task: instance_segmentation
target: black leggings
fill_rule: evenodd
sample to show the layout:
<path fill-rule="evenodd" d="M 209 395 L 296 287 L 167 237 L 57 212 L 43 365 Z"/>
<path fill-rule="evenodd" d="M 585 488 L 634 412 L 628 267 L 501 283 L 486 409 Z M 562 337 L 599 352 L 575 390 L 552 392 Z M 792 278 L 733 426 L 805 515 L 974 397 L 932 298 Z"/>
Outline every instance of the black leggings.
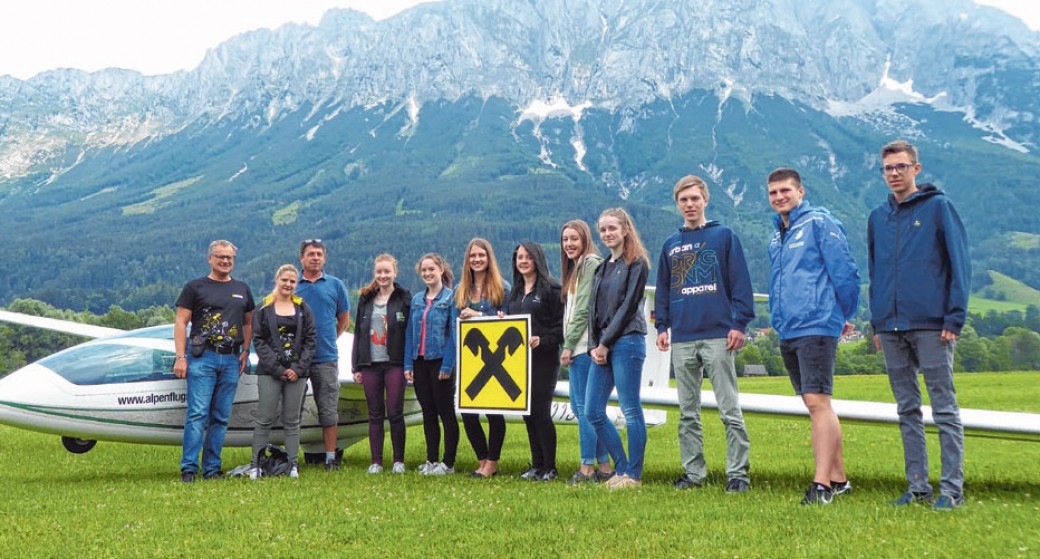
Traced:
<path fill-rule="evenodd" d="M 555 427 L 551 414 L 553 395 L 559 375 L 559 351 L 544 352 L 532 351 L 531 414 L 523 416 L 527 429 L 532 459 L 532 468 L 543 470 L 556 468 L 556 452 L 557 440 Z"/>
<path fill-rule="evenodd" d="M 506 425 L 504 416 L 500 414 L 487 414 L 488 430 L 488 435 L 485 437 L 479 414 L 463 413 L 462 419 L 467 437 L 476 455 L 478 461 L 486 460 L 499 461 L 506 431 Z"/>
<path fill-rule="evenodd" d="M 459 439 L 459 427 L 454 404 L 455 375 L 441 381 L 438 377 L 443 359 L 428 360 L 416 359 L 413 365 L 413 378 L 414 390 L 422 410 L 424 431 L 427 450 L 427 461 L 433 463 L 442 462 L 449 467 L 454 467 Z M 443 425 L 445 447 L 443 460 L 438 459 L 441 433 L 438 418 Z"/>

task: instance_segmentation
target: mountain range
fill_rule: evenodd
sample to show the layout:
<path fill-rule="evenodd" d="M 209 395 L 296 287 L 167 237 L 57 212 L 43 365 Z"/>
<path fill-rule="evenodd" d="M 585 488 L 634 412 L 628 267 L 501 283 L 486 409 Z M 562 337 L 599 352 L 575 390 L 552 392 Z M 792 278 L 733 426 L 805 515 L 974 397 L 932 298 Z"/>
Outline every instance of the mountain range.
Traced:
<path fill-rule="evenodd" d="M 294 260 L 299 239 L 322 236 L 330 247 L 329 270 L 357 287 L 370 279 L 371 257 L 383 251 L 397 254 L 406 283 L 419 285 L 411 270 L 420 253 L 442 251 L 457 268 L 467 239 L 478 234 L 492 240 L 504 267 L 517 240 L 541 241 L 556 259 L 559 223 L 578 216 L 592 222 L 606 206 L 630 208 L 651 253 L 681 221 L 671 202 L 671 187 L 683 174 L 700 174 L 713 189 L 707 216 L 731 224 L 743 237 L 756 289 L 764 291 L 771 212 L 764 193 L 764 175 L 777 166 L 793 166 L 804 174 L 810 201 L 827 206 L 845 222 L 859 263 L 865 265 L 865 215 L 888 194 L 878 171 L 880 145 L 900 137 L 920 147 L 925 179 L 943 188 L 959 207 L 971 237 L 976 270 L 994 270 L 1040 288 L 1040 195 L 1031 180 L 1040 173 L 1040 35 L 1004 13 L 963 0 L 753 0 L 663 2 L 656 0 L 449 0 L 420 5 L 382 22 L 350 10 L 330 10 L 318 26 L 291 25 L 243 34 L 212 49 L 196 69 L 158 77 L 115 68 L 93 73 L 57 69 L 23 80 L 0 76 L 0 228 L 8 241 L 0 250 L 8 272 L 0 278 L 0 304 L 27 295 L 61 306 L 99 310 L 170 304 L 184 280 L 205 273 L 204 248 L 214 238 L 230 238 L 242 248 L 235 273 L 263 293 L 277 264 Z"/>

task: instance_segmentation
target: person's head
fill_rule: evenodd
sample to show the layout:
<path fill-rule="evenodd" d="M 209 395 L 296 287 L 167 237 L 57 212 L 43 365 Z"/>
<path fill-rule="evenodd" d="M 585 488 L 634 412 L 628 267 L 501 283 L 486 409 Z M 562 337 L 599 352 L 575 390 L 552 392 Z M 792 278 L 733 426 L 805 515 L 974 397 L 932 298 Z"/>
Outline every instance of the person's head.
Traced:
<path fill-rule="evenodd" d="M 502 276 L 496 260 L 493 248 L 489 241 L 478 237 L 471 240 L 468 244 L 465 251 L 459 285 L 455 292 L 456 304 L 460 309 L 466 307 L 469 302 L 469 298 L 479 292 L 482 299 L 489 301 L 492 305 L 499 306 L 505 299 L 505 293 Z"/>
<path fill-rule="evenodd" d="M 211 242 L 208 248 L 208 260 L 211 267 L 211 273 L 216 276 L 221 278 L 229 276 L 233 268 L 237 254 L 237 247 L 229 241 L 225 240 L 216 240 Z"/>
<path fill-rule="evenodd" d="M 608 209 L 603 211 L 598 221 L 598 229 L 601 241 L 606 245 L 613 255 L 621 255 L 629 265 L 638 258 L 644 259 L 649 266 L 649 260 L 644 246 L 641 241 L 632 219 L 628 212 L 621 207 Z"/>
<path fill-rule="evenodd" d="M 416 271 L 428 289 L 436 288 L 441 286 L 450 287 L 453 281 L 453 275 L 447 262 L 442 256 L 436 253 L 427 253 L 421 257 L 416 266 Z"/>
<path fill-rule="evenodd" d="M 592 239 L 591 231 L 587 223 L 579 219 L 568 221 L 562 226 L 560 239 L 561 249 L 561 269 L 563 273 L 563 285 L 562 296 L 566 298 L 566 293 L 570 291 L 577 280 L 577 276 L 580 271 L 577 267 L 588 254 L 598 254 L 598 250 Z"/>
<path fill-rule="evenodd" d="M 315 238 L 302 241 L 300 247 L 300 262 L 306 275 L 316 276 L 321 273 L 326 263 L 326 251 L 325 246 L 322 240 Z"/>
<path fill-rule="evenodd" d="M 770 204 L 776 212 L 785 218 L 792 210 L 800 205 L 805 195 L 800 174 L 795 170 L 788 168 L 778 168 L 769 174 L 767 181 L 768 193 Z"/>
<path fill-rule="evenodd" d="M 512 255 L 513 273 L 513 291 L 520 294 L 524 291 L 523 287 L 529 279 L 534 279 L 537 293 L 544 294 L 549 291 L 551 279 L 544 252 L 540 244 L 532 241 L 523 241 L 517 246 Z"/>
<path fill-rule="evenodd" d="M 274 288 L 271 294 L 272 298 L 278 298 L 279 296 L 290 297 L 294 295 L 298 280 L 299 274 L 297 268 L 291 264 L 283 264 L 277 270 L 275 274 Z"/>
<path fill-rule="evenodd" d="M 686 227 L 694 228 L 703 224 L 706 220 L 704 210 L 709 200 L 709 192 L 707 183 L 699 177 L 693 175 L 689 175 L 680 179 L 676 184 L 673 190 L 673 196 L 678 209 L 683 216 Z"/>
<path fill-rule="evenodd" d="M 882 163 L 881 171 L 885 180 L 897 201 L 901 201 L 918 190 L 916 184 L 916 176 L 921 172 L 921 165 L 918 158 L 918 152 L 914 146 L 903 140 L 897 140 L 883 147 L 881 151 Z"/>
<path fill-rule="evenodd" d="M 398 261 L 391 255 L 386 252 L 375 257 L 373 269 L 373 279 L 370 284 L 361 289 L 361 293 L 366 295 L 381 288 L 392 288 L 396 279 L 398 271 L 397 265 Z"/>

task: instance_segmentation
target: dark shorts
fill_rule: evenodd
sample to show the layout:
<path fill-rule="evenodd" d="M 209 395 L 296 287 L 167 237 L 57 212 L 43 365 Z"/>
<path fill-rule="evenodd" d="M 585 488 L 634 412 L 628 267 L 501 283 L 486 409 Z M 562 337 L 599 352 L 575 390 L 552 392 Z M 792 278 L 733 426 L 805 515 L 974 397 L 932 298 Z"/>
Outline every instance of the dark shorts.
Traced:
<path fill-rule="evenodd" d="M 781 355 L 796 394 L 821 394 L 832 395 L 833 380 L 838 338 L 826 336 L 807 336 L 780 341 Z"/>

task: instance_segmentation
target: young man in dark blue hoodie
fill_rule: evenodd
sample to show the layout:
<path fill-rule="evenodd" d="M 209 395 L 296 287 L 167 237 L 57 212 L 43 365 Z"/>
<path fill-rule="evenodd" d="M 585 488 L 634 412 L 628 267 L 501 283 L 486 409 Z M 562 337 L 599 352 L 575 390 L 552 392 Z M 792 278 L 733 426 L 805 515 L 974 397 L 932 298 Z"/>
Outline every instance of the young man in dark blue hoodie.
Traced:
<path fill-rule="evenodd" d="M 932 503 L 933 493 L 928 478 L 928 462 L 918 372 L 923 375 L 930 398 L 933 419 L 938 429 L 942 464 L 939 498 L 934 501 L 933 508 L 945 511 L 963 505 L 963 430 L 953 382 L 954 347 L 966 319 L 971 271 L 966 233 L 957 212 L 941 190 L 930 184 L 917 185 L 916 178 L 922 169 L 916 148 L 905 141 L 897 141 L 882 147 L 882 174 L 891 191 L 887 201 L 872 211 L 868 221 L 868 243 L 871 321 L 879 349 L 883 349 L 891 387 L 897 403 L 909 490 L 892 504 Z"/>
<path fill-rule="evenodd" d="M 673 195 L 685 225 L 666 239 L 660 255 L 655 298 L 655 317 L 658 334 L 657 345 L 662 352 L 671 349 L 672 365 L 676 378 L 680 408 L 679 433 L 680 454 L 684 472 L 673 485 L 681 489 L 702 486 L 707 473 L 703 450 L 702 427 L 700 418 L 702 381 L 705 371 L 710 378 L 721 419 L 725 427 L 727 442 L 726 492 L 741 493 L 750 489 L 749 466 L 749 439 L 739 404 L 734 355 L 744 344 L 747 325 L 754 318 L 752 286 L 741 243 L 732 230 L 716 221 L 707 221 L 704 211 L 710 198 L 705 180 L 695 176 L 685 176 L 675 185 Z"/>

